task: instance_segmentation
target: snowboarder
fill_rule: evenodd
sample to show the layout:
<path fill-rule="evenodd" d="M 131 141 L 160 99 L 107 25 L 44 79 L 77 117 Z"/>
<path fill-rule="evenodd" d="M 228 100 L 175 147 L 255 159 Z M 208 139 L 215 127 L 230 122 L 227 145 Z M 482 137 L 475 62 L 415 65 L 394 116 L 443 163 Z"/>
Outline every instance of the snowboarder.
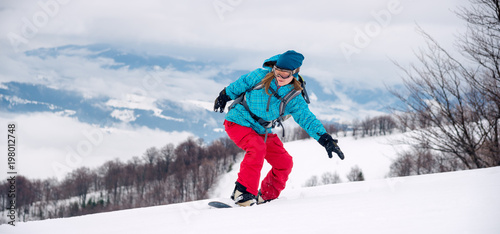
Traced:
<path fill-rule="evenodd" d="M 298 124 L 313 138 L 319 142 L 326 150 L 331 159 L 334 151 L 341 159 L 345 158 L 337 144 L 337 140 L 332 138 L 321 123 L 309 109 L 303 95 L 294 95 L 291 100 L 286 100 L 288 94 L 302 90 L 301 82 L 297 79 L 304 56 L 296 51 L 290 50 L 282 54 L 276 55 L 266 60 L 263 67 L 242 76 L 221 91 L 214 104 L 214 111 L 223 112 L 228 101 L 236 100 L 231 106 L 225 118 L 224 126 L 229 137 L 235 144 L 246 152 L 239 171 L 236 185 L 231 197 L 239 206 L 249 206 L 256 203 L 261 204 L 276 199 L 284 189 L 293 165 L 292 158 L 284 148 L 283 144 L 276 134 L 269 133 L 268 131 L 283 121 L 287 115 L 291 115 Z M 262 182 L 259 190 L 260 173 L 265 159 L 270 164 L 272 168 Z M 282 102 L 286 102 L 284 107 Z"/>

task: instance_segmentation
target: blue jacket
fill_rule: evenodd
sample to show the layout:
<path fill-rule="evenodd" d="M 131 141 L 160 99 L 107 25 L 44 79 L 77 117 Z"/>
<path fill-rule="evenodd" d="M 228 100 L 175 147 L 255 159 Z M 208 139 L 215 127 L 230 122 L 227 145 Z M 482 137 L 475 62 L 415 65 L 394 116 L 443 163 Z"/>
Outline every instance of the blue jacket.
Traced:
<path fill-rule="evenodd" d="M 313 138 L 318 140 L 326 131 L 322 124 L 310 110 L 302 95 L 298 95 L 287 104 L 284 115 L 291 114 L 295 121 Z M 279 117 L 279 105 L 282 102 L 272 95 L 268 113 L 266 109 L 269 97 L 264 88 L 261 89 L 251 90 L 246 95 L 246 100 L 251 112 L 267 121 L 271 121 Z M 226 94 L 233 100 L 262 81 L 266 74 L 273 70 L 268 67 L 262 67 L 242 76 L 237 80 L 226 87 Z M 265 134 L 266 129 L 254 120 L 242 105 L 238 104 L 226 114 L 226 120 L 233 122 L 242 126 L 250 127 L 259 134 Z M 293 89 L 293 85 L 289 84 L 278 88 L 276 80 L 271 83 L 271 87 L 282 97 Z M 279 55 L 272 57 L 265 61 L 276 61 Z"/>

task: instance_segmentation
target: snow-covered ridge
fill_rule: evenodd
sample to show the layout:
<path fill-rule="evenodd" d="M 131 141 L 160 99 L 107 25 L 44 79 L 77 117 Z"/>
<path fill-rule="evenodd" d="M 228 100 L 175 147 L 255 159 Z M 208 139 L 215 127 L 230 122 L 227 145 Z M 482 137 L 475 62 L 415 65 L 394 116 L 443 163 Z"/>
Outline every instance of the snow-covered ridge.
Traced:
<path fill-rule="evenodd" d="M 69 218 L 19 223 L 14 227 L 7 225 L 0 225 L 0 233 L 7 234 L 27 233 L 48 234 L 85 233 L 118 233 L 122 234 L 143 233 L 276 233 L 480 233 L 499 233 L 500 227 L 498 220 L 500 213 L 500 187 L 497 182 L 500 177 L 500 167 L 493 168 L 398 178 L 380 179 L 370 181 L 346 183 L 308 188 L 285 189 L 280 199 L 261 206 L 245 208 L 221 209 L 212 209 L 207 206 L 207 202 L 213 199 L 170 205 L 128 210 Z"/>

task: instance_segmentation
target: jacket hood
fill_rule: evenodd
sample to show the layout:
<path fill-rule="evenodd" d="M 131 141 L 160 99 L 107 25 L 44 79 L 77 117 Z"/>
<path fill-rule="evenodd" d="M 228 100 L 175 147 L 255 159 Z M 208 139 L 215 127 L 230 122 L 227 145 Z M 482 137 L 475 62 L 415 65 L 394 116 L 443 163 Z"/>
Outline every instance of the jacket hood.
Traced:
<path fill-rule="evenodd" d="M 269 58 L 264 61 L 263 66 L 264 68 L 268 67 L 271 68 L 276 64 L 278 59 L 281 55 L 282 54 L 277 54 L 279 55 L 275 55 Z"/>

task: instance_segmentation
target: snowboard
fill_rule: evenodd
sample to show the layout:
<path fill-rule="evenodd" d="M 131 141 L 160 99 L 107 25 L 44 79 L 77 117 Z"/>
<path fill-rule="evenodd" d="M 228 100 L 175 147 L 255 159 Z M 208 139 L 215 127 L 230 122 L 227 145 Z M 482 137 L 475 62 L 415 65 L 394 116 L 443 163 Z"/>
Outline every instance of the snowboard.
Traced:
<path fill-rule="evenodd" d="M 216 201 L 212 201 L 207 204 L 210 206 L 216 208 L 232 208 L 232 206 L 222 202 Z"/>

